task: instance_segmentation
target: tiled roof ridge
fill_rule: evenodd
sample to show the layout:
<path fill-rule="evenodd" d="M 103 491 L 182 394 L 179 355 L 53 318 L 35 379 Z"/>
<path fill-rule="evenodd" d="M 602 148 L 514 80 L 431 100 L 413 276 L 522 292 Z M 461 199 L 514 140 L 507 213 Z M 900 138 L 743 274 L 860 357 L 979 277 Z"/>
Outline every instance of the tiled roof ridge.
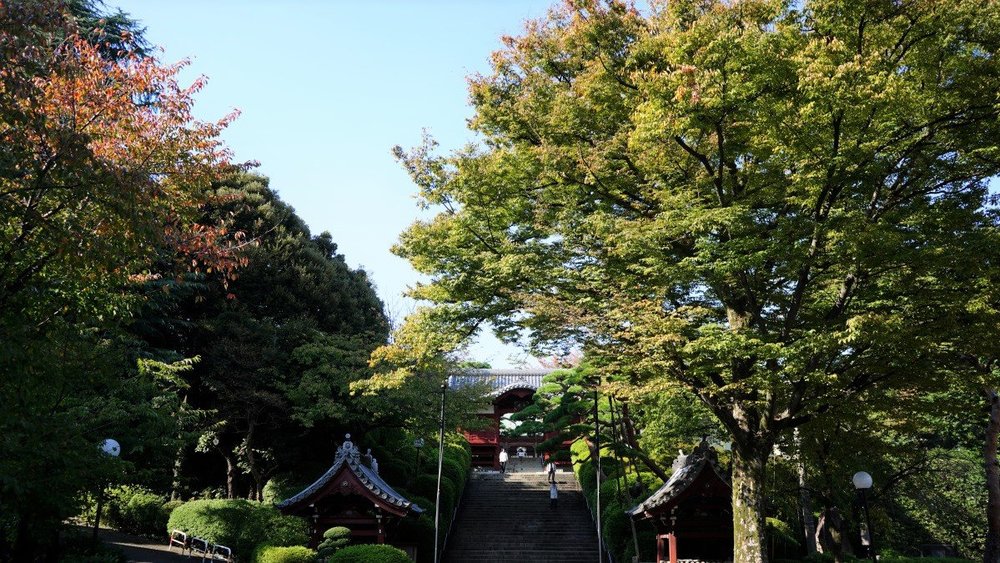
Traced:
<path fill-rule="evenodd" d="M 497 396 L 514 389 L 524 389 L 537 390 L 541 385 L 544 377 L 556 370 L 547 368 L 526 370 L 512 369 L 487 369 L 472 368 L 457 371 L 451 374 L 448 379 L 449 386 L 459 388 L 471 385 L 486 383 L 492 388 L 491 394 Z"/>
<path fill-rule="evenodd" d="M 338 473 L 342 466 L 346 464 L 351 471 L 366 488 L 380 498 L 396 506 L 409 509 L 417 513 L 425 512 L 423 508 L 413 503 L 394 490 L 371 468 L 362 463 L 360 451 L 350 439 L 351 435 L 346 433 L 345 440 L 337 450 L 334 462 L 330 468 L 318 479 L 308 487 L 297 494 L 277 504 L 276 507 L 281 508 L 294 504 L 311 495 L 324 486 Z"/>
<path fill-rule="evenodd" d="M 709 465 L 719 478 L 725 483 L 729 484 L 728 476 L 720 464 L 716 452 L 704 438 L 700 444 L 688 455 L 680 454 L 674 462 L 674 471 L 669 480 L 647 498 L 631 509 L 626 512 L 632 516 L 636 516 L 668 502 L 675 498 L 690 486 L 701 472 L 705 465 Z"/>

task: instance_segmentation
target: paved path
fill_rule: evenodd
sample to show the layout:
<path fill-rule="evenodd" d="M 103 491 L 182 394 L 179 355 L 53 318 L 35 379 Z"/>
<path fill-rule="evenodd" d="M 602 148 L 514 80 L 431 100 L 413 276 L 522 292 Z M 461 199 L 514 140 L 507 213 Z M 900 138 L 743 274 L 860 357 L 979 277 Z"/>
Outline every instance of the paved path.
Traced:
<path fill-rule="evenodd" d="M 100 538 L 107 543 L 118 547 L 124 552 L 129 562 L 142 563 L 189 563 L 193 560 L 179 554 L 176 547 L 173 552 L 168 551 L 165 539 L 153 539 L 131 535 L 107 529 L 102 529 L 99 534 Z"/>

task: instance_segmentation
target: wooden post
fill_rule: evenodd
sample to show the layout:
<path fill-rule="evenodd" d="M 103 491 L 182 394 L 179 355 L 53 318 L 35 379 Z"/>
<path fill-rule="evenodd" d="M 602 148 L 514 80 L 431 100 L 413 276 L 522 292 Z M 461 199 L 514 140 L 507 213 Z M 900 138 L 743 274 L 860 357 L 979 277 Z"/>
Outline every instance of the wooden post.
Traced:
<path fill-rule="evenodd" d="M 656 563 L 662 563 L 664 559 L 663 546 L 664 548 L 663 541 L 667 536 L 664 534 L 657 534 L 657 548 Z"/>
<path fill-rule="evenodd" d="M 668 534 L 669 546 L 669 558 L 671 563 L 677 563 L 678 559 L 677 552 L 677 536 L 673 533 Z"/>

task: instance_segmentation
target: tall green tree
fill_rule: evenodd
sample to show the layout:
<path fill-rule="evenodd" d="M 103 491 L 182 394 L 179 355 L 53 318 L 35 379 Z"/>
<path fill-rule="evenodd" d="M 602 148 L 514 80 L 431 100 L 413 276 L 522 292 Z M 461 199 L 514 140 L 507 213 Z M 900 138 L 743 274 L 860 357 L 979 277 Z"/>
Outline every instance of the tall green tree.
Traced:
<path fill-rule="evenodd" d="M 209 479 L 202 484 L 224 483 L 229 496 L 246 493 L 252 498 L 261 498 L 266 481 L 277 472 L 292 470 L 296 465 L 327 461 L 335 444 L 327 436 L 342 434 L 343 428 L 372 422 L 364 402 L 351 399 L 349 384 L 369 376 L 368 359 L 373 349 L 386 341 L 389 326 L 380 302 L 364 271 L 350 268 L 327 232 L 314 237 L 291 207 L 279 199 L 264 177 L 244 172 L 214 183 L 212 203 L 204 207 L 200 223 L 228 233 L 239 233 L 241 266 L 235 274 L 202 268 L 197 280 L 161 286 L 177 298 L 155 300 L 160 305 L 134 326 L 151 351 L 174 351 L 178 356 L 202 358 L 186 376 L 191 387 L 184 392 L 192 406 L 214 414 L 200 421 L 204 433 L 201 450 L 223 456 L 225 480 Z"/>
<path fill-rule="evenodd" d="M 671 2 L 645 16 L 623 3 L 580 0 L 556 8 L 494 54 L 492 74 L 470 78 L 474 128 L 483 144 L 439 157 L 430 142 L 400 157 L 420 189 L 421 203 L 441 210 L 433 219 L 416 223 L 404 233 L 395 251 L 432 279 L 412 292 L 437 304 L 437 312 L 414 319 L 427 333 L 469 334 L 488 319 L 507 338 L 526 330 L 538 345 L 583 342 L 590 358 L 603 358 L 629 381 L 662 380 L 688 388 L 713 412 L 732 438 L 735 561 L 766 562 L 764 484 L 768 460 L 779 438 L 822 413 L 831 414 L 873 386 L 935 378 L 956 361 L 954 352 L 963 335 L 958 319 L 974 297 L 951 273 L 968 269 L 998 248 L 983 234 L 993 221 L 985 211 L 988 179 L 1000 172 L 1000 127 L 996 94 L 1000 89 L 1000 9 L 980 2 L 805 1 Z"/>
<path fill-rule="evenodd" d="M 194 229 L 193 220 L 212 177 L 227 164 L 227 151 L 217 137 L 225 123 L 196 123 L 189 113 L 198 84 L 184 89 L 175 81 L 180 66 L 165 66 L 143 55 L 141 34 L 127 17 L 107 13 L 92 1 L 9 1 L 0 4 L 0 515 L 0 560 L 30 561 L 42 557 L 55 558 L 61 521 L 76 513 L 78 497 L 118 478 L 162 436 L 171 436 L 171 384 L 164 370 L 140 368 L 121 330 L 140 302 L 130 288 L 150 275 L 152 248 L 168 244 L 188 262 L 209 262 L 228 271 L 229 259 L 198 236 L 214 232 Z M 123 443 L 123 460 L 117 464 L 102 455 L 97 445 L 110 435 Z"/>

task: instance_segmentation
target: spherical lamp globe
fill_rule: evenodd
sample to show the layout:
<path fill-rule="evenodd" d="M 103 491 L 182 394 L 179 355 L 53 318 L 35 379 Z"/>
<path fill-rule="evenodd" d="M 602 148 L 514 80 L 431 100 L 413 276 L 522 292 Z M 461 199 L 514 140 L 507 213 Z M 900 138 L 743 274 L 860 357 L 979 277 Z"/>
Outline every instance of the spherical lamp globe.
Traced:
<path fill-rule="evenodd" d="M 103 441 L 101 445 L 101 449 L 103 453 L 112 457 L 119 457 L 121 450 L 120 444 L 115 440 L 110 438 Z"/>
<path fill-rule="evenodd" d="M 854 486 L 858 489 L 869 489 L 873 486 L 873 481 L 872 477 L 868 472 L 860 471 L 855 473 L 852 479 Z"/>

